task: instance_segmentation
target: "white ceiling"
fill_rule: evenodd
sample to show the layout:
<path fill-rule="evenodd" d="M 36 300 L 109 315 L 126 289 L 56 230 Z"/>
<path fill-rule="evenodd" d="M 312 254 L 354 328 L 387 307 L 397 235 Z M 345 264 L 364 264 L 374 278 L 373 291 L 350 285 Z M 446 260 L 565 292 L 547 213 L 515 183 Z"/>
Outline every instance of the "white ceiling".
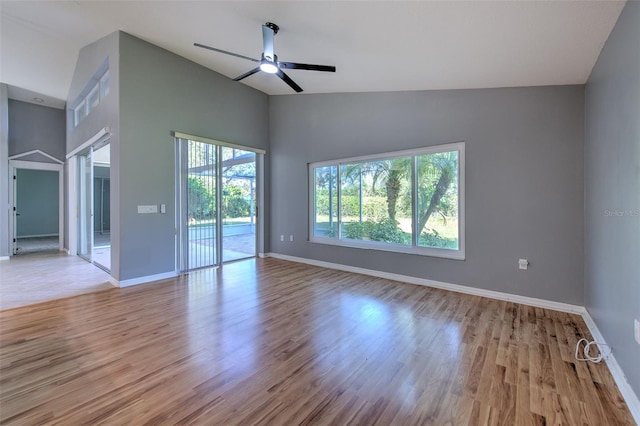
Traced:
<path fill-rule="evenodd" d="M 280 61 L 336 65 L 336 74 L 289 69 L 286 73 L 310 93 L 419 90 L 578 84 L 585 83 L 624 5 L 623 1 L 281 1 L 0 1 L 0 13 L 0 81 L 10 85 L 10 96 L 32 100 L 33 93 L 40 94 L 46 104 L 63 107 L 68 91 L 79 49 L 116 30 L 122 30 L 169 50 L 232 78 L 254 67 L 256 63 L 194 47 L 193 43 L 198 42 L 259 59 L 262 49 L 261 23 L 271 21 L 281 26 L 274 43 Z M 241 82 L 269 94 L 293 94 L 292 90 L 275 76 L 259 73 Z"/>

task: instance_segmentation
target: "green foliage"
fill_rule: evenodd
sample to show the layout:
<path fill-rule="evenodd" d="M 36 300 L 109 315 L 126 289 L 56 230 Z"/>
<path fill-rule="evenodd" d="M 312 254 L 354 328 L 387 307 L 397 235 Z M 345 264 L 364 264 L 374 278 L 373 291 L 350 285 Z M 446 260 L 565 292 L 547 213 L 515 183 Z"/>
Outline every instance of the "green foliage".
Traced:
<path fill-rule="evenodd" d="M 386 199 L 383 197 L 368 196 L 363 198 L 363 205 L 362 210 L 363 218 L 379 220 L 383 218 L 387 217 L 387 212 Z M 341 203 L 342 211 L 342 217 L 359 217 L 360 213 L 360 198 L 356 195 L 342 195 Z M 316 189 L 316 215 L 325 216 L 329 216 L 329 203 L 328 190 L 324 189 Z M 337 198 L 334 192 L 334 210 L 337 205 Z"/>
<path fill-rule="evenodd" d="M 316 189 L 316 215 L 324 215 L 329 216 L 329 189 Z M 333 202 L 334 208 L 337 204 L 337 198 L 335 190 L 333 193 Z"/>
<path fill-rule="evenodd" d="M 341 197 L 341 210 L 342 208 L 341 215 L 344 217 L 359 217 L 360 213 L 360 197 L 357 195 L 344 195 L 344 192 Z"/>
<path fill-rule="evenodd" d="M 337 223 L 334 221 L 331 225 L 327 222 L 317 222 L 315 225 L 315 230 L 314 235 L 318 236 L 331 237 L 335 237 L 337 234 Z"/>
<path fill-rule="evenodd" d="M 424 247 L 442 248 L 453 249 L 458 249 L 458 243 L 457 238 L 449 238 L 442 236 L 434 229 L 430 229 L 420 235 L 418 245 Z"/>
<path fill-rule="evenodd" d="M 199 176 L 190 176 L 187 178 L 188 204 L 188 217 L 197 220 L 211 219 L 214 214 L 214 194 L 212 194 L 203 178 Z"/>
<path fill-rule="evenodd" d="M 371 220 L 375 220 L 380 221 L 387 217 L 388 212 L 387 211 L 386 199 L 383 197 L 375 197 L 367 197 L 364 199 L 363 212 L 363 217 Z"/>
<path fill-rule="evenodd" d="M 410 235 L 402 231 L 398 226 L 398 222 L 387 219 L 376 221 L 369 220 L 362 222 L 353 222 L 345 225 L 345 237 L 349 239 L 378 241 L 383 242 L 403 244 L 410 244 L 411 240 Z"/>
<path fill-rule="evenodd" d="M 222 216 L 225 218 L 234 218 L 250 216 L 250 196 L 244 193 L 247 191 L 240 187 L 231 185 L 226 185 L 224 191 L 222 201 L 224 215 Z"/>
<path fill-rule="evenodd" d="M 188 212 L 189 218 L 199 221 L 213 219 L 215 215 L 215 191 L 209 188 L 213 189 L 213 185 L 209 185 L 203 177 L 197 176 L 190 176 L 187 178 L 188 198 Z M 225 185 L 222 199 L 223 215 L 224 218 L 234 218 L 250 216 L 250 197 L 246 188 L 232 185 Z"/>
<path fill-rule="evenodd" d="M 418 178 L 416 189 L 418 197 L 418 229 L 421 234 L 432 215 L 439 214 L 443 216 L 457 216 L 457 176 L 458 154 L 454 151 L 418 156 L 417 160 Z"/>

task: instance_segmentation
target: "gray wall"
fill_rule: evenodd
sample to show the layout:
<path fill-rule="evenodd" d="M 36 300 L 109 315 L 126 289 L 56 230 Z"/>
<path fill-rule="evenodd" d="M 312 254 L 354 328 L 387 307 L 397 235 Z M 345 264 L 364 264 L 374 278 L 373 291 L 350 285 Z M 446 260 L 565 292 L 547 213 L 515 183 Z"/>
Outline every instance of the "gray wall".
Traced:
<path fill-rule="evenodd" d="M 115 32 L 81 49 L 69 95 L 67 153 L 81 145 L 104 127 L 110 127 L 111 171 L 111 275 L 119 281 L 175 271 L 175 174 L 174 159 L 175 141 L 170 132 L 174 130 L 254 147 L 266 149 L 268 144 L 268 97 L 262 93 L 243 85 L 158 47 L 121 32 Z M 72 126 L 71 111 L 86 88 L 106 61 L 110 69 L 110 92 L 107 98 L 76 127 Z M 163 204 L 167 206 L 167 214 L 137 215 L 137 204 Z"/>
<path fill-rule="evenodd" d="M 24 153 L 38 149 L 64 162 L 65 156 L 65 141 L 66 137 L 65 124 L 65 110 L 53 108 L 15 100 L 9 99 L 8 103 L 9 113 L 9 156 Z M 54 162 L 41 156 L 33 159 L 43 162 Z"/>
<path fill-rule="evenodd" d="M 5 258 L 10 256 L 9 236 L 10 235 L 9 224 L 9 198 L 8 161 L 8 89 L 6 84 L 0 83 L 0 258 Z"/>
<path fill-rule="evenodd" d="M 118 49 L 119 45 L 119 32 L 114 32 L 91 44 L 83 47 L 80 51 L 72 79 L 67 100 L 68 109 L 66 118 L 68 135 L 66 148 L 68 153 L 84 143 L 105 127 L 110 127 L 112 135 L 112 144 L 118 145 L 113 141 L 118 139 L 119 107 L 119 77 L 118 73 L 119 61 Z M 106 65 L 110 70 L 110 91 L 106 98 L 81 121 L 76 128 L 73 124 L 73 110 L 77 105 L 79 99 L 92 87 L 103 72 Z M 114 148 L 112 145 L 112 158 Z"/>
<path fill-rule="evenodd" d="M 59 229 L 59 184 L 57 171 L 17 169 L 17 212 L 21 215 L 17 217 L 16 228 L 18 237 L 58 235 Z"/>
<path fill-rule="evenodd" d="M 174 130 L 252 147 L 266 149 L 268 145 L 268 97 L 262 93 L 178 56 L 127 34 L 120 33 L 120 133 L 119 172 L 112 168 L 112 202 L 118 199 L 119 205 L 112 217 L 112 238 L 114 238 L 114 222 L 119 221 L 120 259 L 119 280 L 175 271 L 175 141 L 171 134 Z M 137 204 L 162 204 L 167 206 L 167 214 L 137 215 Z M 117 173 L 121 183 L 118 187 L 113 182 Z M 112 149 L 112 166 L 115 161 Z"/>
<path fill-rule="evenodd" d="M 284 254 L 562 302 L 583 305 L 583 174 L 584 86 L 547 87 L 392 93 L 330 94 L 270 97 L 271 189 L 271 251 Z M 308 242 L 308 216 L 307 163 L 446 143 L 466 141 L 466 260 L 460 261 L 413 255 L 323 245 Z M 530 259 L 529 271 L 519 271 L 517 263 L 519 257 Z M 295 234 L 295 242 L 279 242 L 279 234 Z"/>
<path fill-rule="evenodd" d="M 119 46 L 120 32 L 114 32 L 80 50 L 67 101 L 67 153 L 73 151 L 106 127 L 110 127 L 110 148 L 111 194 L 117 193 L 120 183 L 118 170 L 120 164 L 118 154 L 120 145 L 119 116 L 119 97 L 120 93 L 119 84 Z M 104 71 L 105 64 L 110 68 L 110 92 L 90 114 L 81 121 L 77 127 L 73 127 L 73 109 L 77 104 L 78 99 L 85 94 L 87 87 L 91 87 Z M 110 207 L 111 229 L 111 275 L 117 279 L 120 273 L 119 255 L 120 251 L 119 227 L 119 201 L 117 197 L 112 197 Z"/>
<path fill-rule="evenodd" d="M 586 134 L 585 153 L 586 195 L 585 212 L 586 224 L 585 289 L 586 307 L 606 340 L 612 347 L 617 361 L 624 371 L 635 393 L 640 395 L 640 346 L 633 339 L 633 319 L 640 319 L 640 270 L 637 265 L 640 258 L 640 2 L 631 1 L 627 3 L 602 52 L 586 86 Z"/>

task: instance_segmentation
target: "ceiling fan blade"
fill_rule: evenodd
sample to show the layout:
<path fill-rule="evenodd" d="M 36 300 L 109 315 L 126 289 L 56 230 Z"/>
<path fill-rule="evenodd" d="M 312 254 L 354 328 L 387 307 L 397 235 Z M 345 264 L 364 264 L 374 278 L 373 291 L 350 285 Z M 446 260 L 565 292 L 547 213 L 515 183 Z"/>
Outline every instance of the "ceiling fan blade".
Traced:
<path fill-rule="evenodd" d="M 332 72 L 336 72 L 336 66 L 321 65 L 307 64 L 288 62 L 278 62 L 278 64 L 281 68 L 290 69 L 296 69 L 317 71 Z"/>
<path fill-rule="evenodd" d="M 276 75 L 280 78 L 298 93 L 302 92 L 304 90 L 298 85 L 289 77 L 281 70 L 279 69 L 276 73 Z"/>
<path fill-rule="evenodd" d="M 263 56 L 269 58 L 270 60 L 274 60 L 274 37 L 275 33 L 274 29 L 270 27 L 267 22 L 267 24 L 262 25 L 263 43 Z"/>
<path fill-rule="evenodd" d="M 235 81 L 239 81 L 256 73 L 260 71 L 260 69 L 261 68 L 257 67 L 233 79 Z"/>
<path fill-rule="evenodd" d="M 255 62 L 260 62 L 258 61 L 260 60 L 249 57 L 231 52 L 216 48 L 201 44 L 197 43 L 194 43 L 194 46 L 210 50 L 240 58 L 249 60 Z"/>

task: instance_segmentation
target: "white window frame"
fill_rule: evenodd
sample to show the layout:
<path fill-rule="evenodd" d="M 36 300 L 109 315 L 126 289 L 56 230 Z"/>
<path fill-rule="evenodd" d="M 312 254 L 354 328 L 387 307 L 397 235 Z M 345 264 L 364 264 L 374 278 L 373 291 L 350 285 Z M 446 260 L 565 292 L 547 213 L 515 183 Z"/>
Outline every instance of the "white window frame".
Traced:
<path fill-rule="evenodd" d="M 109 94 L 109 85 L 107 85 L 107 89 L 105 93 L 103 86 L 105 81 L 109 81 L 109 69 L 107 69 L 97 80 L 93 79 L 91 80 L 96 82 L 92 86 L 88 85 L 83 92 L 87 94 L 78 99 L 76 106 L 73 110 L 73 122 L 75 128 L 90 114 L 91 110 L 96 108 L 104 99 Z M 97 92 L 98 94 L 97 101 L 94 106 L 90 104 L 91 97 Z M 87 91 L 87 87 L 91 87 L 91 89 Z M 79 114 L 83 111 L 83 115 Z"/>
<path fill-rule="evenodd" d="M 78 105 L 74 109 L 74 121 L 76 127 L 86 116 L 86 100 L 82 99 Z"/>
<path fill-rule="evenodd" d="M 100 103 L 100 86 L 99 84 L 95 84 L 91 90 L 89 92 L 86 99 L 87 111 L 87 116 L 91 111 L 91 110 L 98 106 Z M 95 97 L 95 105 L 91 102 L 93 97 Z"/>
<path fill-rule="evenodd" d="M 109 93 L 110 89 L 110 82 L 109 69 L 107 69 L 105 73 L 101 76 L 99 80 L 100 94 L 100 98 L 101 100 L 105 98 Z M 106 84 L 105 86 L 105 82 L 107 82 Z M 106 91 L 105 89 L 106 86 Z"/>
<path fill-rule="evenodd" d="M 308 236 L 309 242 L 363 249 L 368 249 L 461 260 L 465 260 L 465 142 L 459 142 L 365 156 L 354 157 L 328 161 L 308 163 L 308 173 L 309 209 L 308 213 L 309 223 Z M 341 239 L 340 193 L 341 189 L 340 178 L 340 166 L 360 162 L 388 160 L 400 157 L 412 157 L 411 189 L 412 205 L 412 227 L 415 227 L 416 213 L 415 164 L 415 156 L 457 151 L 458 157 L 458 250 L 450 249 L 418 246 L 416 242 L 417 236 L 414 229 L 412 233 L 412 244 L 408 245 L 371 241 L 365 241 Z M 335 166 L 338 171 L 336 190 L 338 194 L 338 218 L 338 231 L 335 237 L 314 236 L 316 199 L 315 194 L 315 168 Z"/>

